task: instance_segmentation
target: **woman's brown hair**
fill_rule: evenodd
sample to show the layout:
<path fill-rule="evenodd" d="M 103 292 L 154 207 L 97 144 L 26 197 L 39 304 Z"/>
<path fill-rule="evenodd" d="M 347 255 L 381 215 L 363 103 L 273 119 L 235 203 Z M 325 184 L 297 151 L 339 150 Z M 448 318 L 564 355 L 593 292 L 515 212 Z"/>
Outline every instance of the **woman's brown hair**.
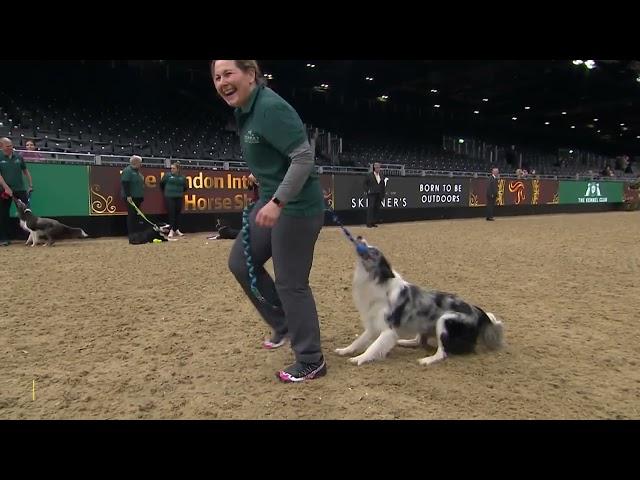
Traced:
<path fill-rule="evenodd" d="M 260 85 L 262 84 L 266 84 L 266 80 L 263 76 L 260 68 L 256 60 L 234 60 L 236 67 L 245 73 L 250 70 L 254 70 L 256 80 L 256 84 Z M 215 63 L 218 60 L 211 60 L 211 72 L 214 77 Z"/>

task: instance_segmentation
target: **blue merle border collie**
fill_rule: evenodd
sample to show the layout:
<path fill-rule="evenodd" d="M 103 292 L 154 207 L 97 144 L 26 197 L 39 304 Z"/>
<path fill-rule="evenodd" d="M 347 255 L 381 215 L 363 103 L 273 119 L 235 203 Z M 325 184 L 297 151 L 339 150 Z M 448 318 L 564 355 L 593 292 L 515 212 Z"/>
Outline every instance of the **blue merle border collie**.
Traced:
<path fill-rule="evenodd" d="M 357 258 L 353 281 L 353 297 L 365 330 L 350 346 L 336 350 L 337 354 L 344 356 L 364 352 L 350 359 L 351 363 L 359 365 L 384 358 L 397 345 L 407 347 L 436 346 L 435 354 L 418 360 L 420 365 L 429 365 L 444 359 L 449 355 L 473 353 L 479 340 L 491 350 L 499 348 L 503 341 L 503 324 L 494 315 L 466 302 L 454 294 L 423 289 L 406 281 L 395 271 L 380 250 L 373 246 L 369 246 L 361 236 L 356 241 L 366 248 L 357 248 Z"/>

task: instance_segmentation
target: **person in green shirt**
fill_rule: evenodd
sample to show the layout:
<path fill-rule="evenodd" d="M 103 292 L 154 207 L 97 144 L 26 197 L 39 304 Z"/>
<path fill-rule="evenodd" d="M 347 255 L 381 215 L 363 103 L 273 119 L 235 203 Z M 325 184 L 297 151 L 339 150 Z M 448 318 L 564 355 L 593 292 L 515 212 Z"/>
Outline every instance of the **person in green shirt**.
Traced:
<path fill-rule="evenodd" d="M 275 377 L 284 382 L 298 382 L 324 376 L 327 370 L 321 347 L 319 321 L 315 302 L 309 283 L 315 245 L 324 221 L 325 204 L 318 176 L 315 170 L 314 158 L 303 123 L 293 107 L 265 85 L 256 60 L 214 60 L 211 64 L 211 72 L 217 93 L 229 106 L 234 107 L 243 154 L 250 170 L 260 185 L 259 198 L 249 217 L 251 251 L 259 290 L 269 305 L 259 301 L 252 293 L 241 234 L 235 241 L 229 257 L 229 268 L 262 317 L 272 329 L 272 337 L 262 345 L 270 349 L 282 346 L 288 337 L 295 355 L 295 363 L 277 372 Z M 275 282 L 263 267 L 270 257 L 273 261 Z"/>
<path fill-rule="evenodd" d="M 137 212 L 130 202 L 134 202 L 139 210 L 144 200 L 144 176 L 141 174 L 140 169 L 142 162 L 142 158 L 134 155 L 130 159 L 130 165 L 125 168 L 121 174 L 122 197 L 126 200 L 128 213 L 127 220 L 127 229 L 129 237 L 142 229 L 142 220 L 138 218 Z"/>
<path fill-rule="evenodd" d="M 176 162 L 171 165 L 170 173 L 164 175 L 161 180 L 160 187 L 164 194 L 166 207 L 169 219 L 171 229 L 168 236 L 171 238 L 185 235 L 179 230 L 181 212 L 183 205 L 185 192 L 187 188 L 187 178 L 181 174 L 180 162 Z"/>
<path fill-rule="evenodd" d="M 8 138 L 4 137 L 0 139 L 0 246 L 6 246 L 10 245 L 9 238 L 10 212 L 11 204 L 15 199 L 19 199 L 27 205 L 29 202 L 29 194 L 33 189 L 33 182 L 29 171 L 21 155 L 14 151 L 13 142 Z M 28 180 L 28 191 L 25 185 L 24 178 Z"/>

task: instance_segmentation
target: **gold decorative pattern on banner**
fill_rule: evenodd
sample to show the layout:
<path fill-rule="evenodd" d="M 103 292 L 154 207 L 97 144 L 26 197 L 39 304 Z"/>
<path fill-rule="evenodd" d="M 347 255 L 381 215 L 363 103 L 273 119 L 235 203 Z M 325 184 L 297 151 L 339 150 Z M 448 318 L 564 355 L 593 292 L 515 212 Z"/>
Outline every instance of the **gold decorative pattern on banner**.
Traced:
<path fill-rule="evenodd" d="M 94 184 L 90 190 L 92 195 L 91 202 L 91 214 L 114 214 L 117 209 L 115 205 L 113 205 L 113 196 L 109 195 L 106 197 L 98 193 L 100 189 L 100 185 Z"/>
<path fill-rule="evenodd" d="M 537 205 L 539 200 L 540 192 L 540 181 L 538 180 L 532 180 L 532 200 L 531 204 L 533 205 Z"/>
<path fill-rule="evenodd" d="M 559 194 L 557 191 L 554 195 L 553 200 L 548 204 L 559 204 Z"/>
<path fill-rule="evenodd" d="M 472 193 L 470 193 L 469 201 L 469 205 L 472 207 L 476 207 L 481 206 L 481 205 L 478 200 L 478 196 L 476 194 Z"/>
<path fill-rule="evenodd" d="M 506 180 L 502 179 L 498 181 L 498 188 L 497 197 L 495 205 L 500 206 L 504 206 L 504 199 L 505 181 Z"/>
<path fill-rule="evenodd" d="M 525 199 L 525 195 L 524 190 L 525 190 L 524 183 L 519 180 L 517 181 L 513 181 L 509 182 L 508 188 L 510 193 L 516 193 L 516 197 L 515 204 L 518 205 Z"/>

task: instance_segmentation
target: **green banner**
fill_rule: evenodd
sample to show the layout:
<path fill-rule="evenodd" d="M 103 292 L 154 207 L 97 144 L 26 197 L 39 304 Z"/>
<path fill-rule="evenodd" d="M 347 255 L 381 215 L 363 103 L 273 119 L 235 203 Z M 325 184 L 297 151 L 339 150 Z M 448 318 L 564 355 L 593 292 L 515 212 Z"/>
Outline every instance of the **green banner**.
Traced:
<path fill-rule="evenodd" d="M 623 182 L 617 182 L 593 180 L 594 181 L 560 181 L 559 190 L 559 204 L 587 204 L 610 203 L 623 203 Z"/>
<path fill-rule="evenodd" d="M 89 216 L 89 167 L 80 165 L 47 164 L 35 163 L 26 163 L 33 180 L 34 190 L 31 197 L 31 207 L 34 213 L 42 217 L 69 216 Z M 16 217 L 15 204 L 11 209 L 11 215 Z"/>

